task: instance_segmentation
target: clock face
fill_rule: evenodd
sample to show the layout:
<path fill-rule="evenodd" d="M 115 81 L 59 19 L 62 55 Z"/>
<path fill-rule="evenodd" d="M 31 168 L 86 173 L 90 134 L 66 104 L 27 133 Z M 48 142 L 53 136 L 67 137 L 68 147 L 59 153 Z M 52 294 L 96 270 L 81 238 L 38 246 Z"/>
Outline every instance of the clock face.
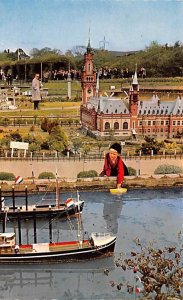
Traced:
<path fill-rule="evenodd" d="M 91 88 L 88 88 L 88 93 L 90 94 L 92 92 Z"/>

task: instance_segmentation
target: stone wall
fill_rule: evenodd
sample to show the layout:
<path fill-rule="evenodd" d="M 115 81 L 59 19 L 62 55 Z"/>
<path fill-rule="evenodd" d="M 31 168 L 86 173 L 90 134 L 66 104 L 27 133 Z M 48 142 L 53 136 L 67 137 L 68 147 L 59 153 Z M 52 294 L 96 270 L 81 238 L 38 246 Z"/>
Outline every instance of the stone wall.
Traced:
<path fill-rule="evenodd" d="M 55 174 L 57 170 L 58 177 L 63 178 L 76 178 L 78 173 L 82 171 L 95 170 L 99 173 L 102 171 L 104 160 L 77 160 L 77 161 L 65 159 L 66 160 L 53 160 L 49 161 L 43 160 L 45 161 L 39 160 L 41 161 L 32 160 L 34 161 L 26 160 L 28 161 L 22 160 L 1 160 L 0 168 L 0 172 L 11 172 L 15 174 L 15 176 L 21 176 L 24 178 L 28 178 L 32 177 L 32 171 L 36 179 L 41 172 L 51 172 Z M 154 157 L 150 159 L 149 158 L 145 159 L 146 158 L 139 160 L 139 158 L 130 160 L 130 159 L 124 160 L 128 167 L 131 167 L 137 170 L 137 174 L 144 176 L 148 175 L 149 176 L 154 175 L 154 170 L 160 165 L 167 164 L 171 165 L 175 165 L 183 168 L 183 159 L 178 157 L 169 159 L 161 158 L 162 159 Z"/>

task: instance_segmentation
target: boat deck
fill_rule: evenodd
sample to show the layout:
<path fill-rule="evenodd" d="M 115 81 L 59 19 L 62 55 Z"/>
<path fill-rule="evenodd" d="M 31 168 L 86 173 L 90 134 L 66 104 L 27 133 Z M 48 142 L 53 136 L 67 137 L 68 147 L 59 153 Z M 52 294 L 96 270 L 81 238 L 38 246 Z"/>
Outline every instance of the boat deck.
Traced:
<path fill-rule="evenodd" d="M 43 243 L 28 245 L 22 245 L 19 247 L 19 251 L 21 254 L 25 253 L 44 252 L 62 252 L 73 250 L 82 249 L 86 248 L 91 247 L 90 241 L 89 240 L 85 240 L 81 243 L 78 241 L 65 242 L 53 243 Z"/>

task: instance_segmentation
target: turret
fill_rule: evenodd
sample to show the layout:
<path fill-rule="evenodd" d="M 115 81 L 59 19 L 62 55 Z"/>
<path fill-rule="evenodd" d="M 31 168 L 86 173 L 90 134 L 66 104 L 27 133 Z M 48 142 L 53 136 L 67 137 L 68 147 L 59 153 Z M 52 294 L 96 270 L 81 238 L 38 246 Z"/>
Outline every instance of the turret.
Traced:
<path fill-rule="evenodd" d="M 139 94 L 139 87 L 137 75 L 137 71 L 135 71 L 135 73 L 133 77 L 132 83 L 129 90 L 129 109 L 132 116 L 137 116 L 138 110 Z"/>
<path fill-rule="evenodd" d="M 96 95 L 96 73 L 94 69 L 93 58 L 94 54 L 93 54 L 90 42 L 90 39 L 89 39 L 85 54 L 84 55 L 84 66 L 81 78 L 82 95 L 82 99 L 83 105 L 85 105 L 90 97 Z"/>

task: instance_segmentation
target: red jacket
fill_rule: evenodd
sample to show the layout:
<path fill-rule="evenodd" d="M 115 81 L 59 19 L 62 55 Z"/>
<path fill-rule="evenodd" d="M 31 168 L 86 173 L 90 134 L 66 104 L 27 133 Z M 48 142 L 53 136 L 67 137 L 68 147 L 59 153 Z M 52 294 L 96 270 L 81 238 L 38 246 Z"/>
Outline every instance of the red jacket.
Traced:
<path fill-rule="evenodd" d="M 117 176 L 117 183 L 120 184 L 123 182 L 124 176 L 124 168 L 122 159 L 119 155 L 117 158 L 115 165 L 112 164 L 110 159 L 109 157 L 109 153 L 107 153 L 105 157 L 104 165 L 103 170 L 100 175 L 103 176 L 105 175 L 109 177 L 112 176 Z"/>

